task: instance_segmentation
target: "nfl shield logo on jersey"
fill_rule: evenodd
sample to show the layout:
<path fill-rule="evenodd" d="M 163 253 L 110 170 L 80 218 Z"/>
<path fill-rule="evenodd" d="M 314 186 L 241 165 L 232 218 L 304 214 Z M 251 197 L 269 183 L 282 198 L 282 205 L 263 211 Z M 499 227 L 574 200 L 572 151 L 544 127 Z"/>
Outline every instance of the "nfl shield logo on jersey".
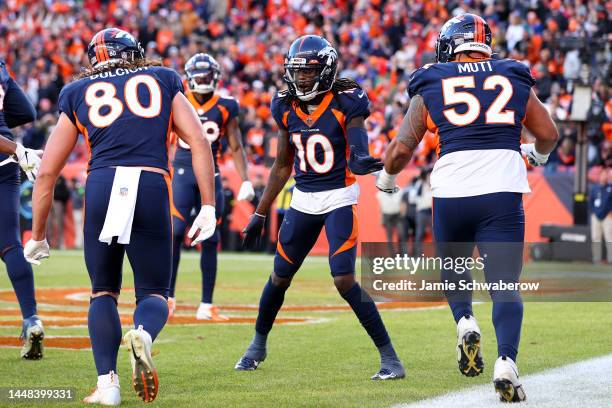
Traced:
<path fill-rule="evenodd" d="M 128 188 L 126 187 L 121 187 L 119 191 L 120 196 L 127 196 L 128 194 Z"/>

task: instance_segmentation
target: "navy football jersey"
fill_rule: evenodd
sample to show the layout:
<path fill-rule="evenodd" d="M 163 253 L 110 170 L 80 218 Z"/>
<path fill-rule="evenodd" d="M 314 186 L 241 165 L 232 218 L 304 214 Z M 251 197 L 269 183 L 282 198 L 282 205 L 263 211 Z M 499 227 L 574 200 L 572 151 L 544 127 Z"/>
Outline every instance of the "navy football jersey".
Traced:
<path fill-rule="evenodd" d="M 0 135 L 14 141 L 14 137 L 10 129 L 32 121 L 36 118 L 36 110 L 23 91 L 10 76 L 8 71 L 4 63 L 0 61 Z M 18 176 L 19 168 L 17 163 L 11 163 L 0 167 L 0 182 L 11 180 L 17 184 L 19 180 Z M 8 156 L 0 153 L 0 162 L 4 161 Z"/>
<path fill-rule="evenodd" d="M 451 62 L 426 65 L 413 73 L 409 82 L 409 96 L 421 95 L 428 111 L 428 129 L 439 134 L 439 156 L 458 151 L 500 149 L 519 151 L 521 129 L 531 88 L 535 83 L 527 66 L 515 60 L 506 59 L 498 60 L 489 59 L 477 62 Z"/>
<path fill-rule="evenodd" d="M 146 166 L 169 170 L 168 150 L 171 143 L 172 117 L 172 101 L 178 92 L 183 92 L 183 87 L 180 77 L 174 70 L 159 66 L 129 68 L 117 68 L 77 80 L 64 87 L 60 93 L 58 105 L 60 112 L 65 113 L 84 136 L 90 150 L 89 171 L 104 167 L 121 166 Z"/>
<path fill-rule="evenodd" d="M 321 102 L 312 113 L 304 112 L 296 101 L 291 102 L 287 91 L 278 92 L 272 100 L 271 105 L 271 112 L 280 129 L 287 130 L 290 144 L 295 148 L 295 157 L 294 164 L 296 188 L 303 192 L 315 192 L 324 191 L 346 187 L 352 185 L 356 179 L 348 167 L 349 146 L 347 142 L 346 125 L 350 120 L 356 117 L 368 117 L 370 113 L 368 98 L 364 90 L 355 88 L 335 94 L 331 91 L 326 94 Z"/>
<path fill-rule="evenodd" d="M 191 92 L 187 92 L 187 97 L 194 107 L 201 121 L 205 133 L 211 145 L 214 160 L 215 172 L 219 172 L 218 165 L 218 159 L 222 150 L 222 140 L 225 135 L 227 125 L 231 120 L 239 115 L 239 103 L 233 98 L 223 97 L 216 94 L 203 104 L 199 103 Z M 189 147 L 186 143 L 179 139 L 174 161 L 174 166 L 192 166 L 192 160 L 191 151 Z"/>

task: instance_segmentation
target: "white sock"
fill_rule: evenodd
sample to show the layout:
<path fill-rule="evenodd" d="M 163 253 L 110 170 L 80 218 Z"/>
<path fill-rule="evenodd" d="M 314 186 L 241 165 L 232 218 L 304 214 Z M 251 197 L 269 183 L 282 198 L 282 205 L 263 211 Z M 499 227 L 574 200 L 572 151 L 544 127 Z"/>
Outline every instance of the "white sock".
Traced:
<path fill-rule="evenodd" d="M 119 378 L 118 376 L 114 371 L 110 371 L 109 374 L 101 375 L 98 376 L 98 379 L 97 384 L 98 388 L 104 388 L 108 387 L 112 385 L 119 386 Z"/>

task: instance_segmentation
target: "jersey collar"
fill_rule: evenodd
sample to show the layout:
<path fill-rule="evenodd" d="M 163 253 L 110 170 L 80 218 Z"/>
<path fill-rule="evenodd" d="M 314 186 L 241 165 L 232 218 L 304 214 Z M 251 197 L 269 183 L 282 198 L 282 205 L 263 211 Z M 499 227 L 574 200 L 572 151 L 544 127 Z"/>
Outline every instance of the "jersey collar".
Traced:
<path fill-rule="evenodd" d="M 309 128 L 322 116 L 322 114 L 326 111 L 334 96 L 332 91 L 328 91 L 321 102 L 316 109 L 312 114 L 307 114 L 303 112 L 297 102 L 294 103 L 294 108 L 297 115 Z"/>
<path fill-rule="evenodd" d="M 209 110 L 215 105 L 219 98 L 219 96 L 215 94 L 209 100 L 203 104 L 200 104 L 197 100 L 193 94 L 193 93 L 189 92 L 187 95 L 188 100 L 189 100 L 199 113 L 201 110 L 203 114 Z"/>

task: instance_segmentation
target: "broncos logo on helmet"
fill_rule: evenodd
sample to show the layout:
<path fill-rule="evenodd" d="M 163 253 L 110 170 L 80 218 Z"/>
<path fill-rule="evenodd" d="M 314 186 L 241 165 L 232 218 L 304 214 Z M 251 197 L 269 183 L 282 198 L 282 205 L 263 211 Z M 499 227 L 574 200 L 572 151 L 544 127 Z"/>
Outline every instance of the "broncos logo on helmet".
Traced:
<path fill-rule="evenodd" d="M 89 44 L 87 52 L 89 61 L 92 67 L 97 67 L 102 65 L 111 64 L 121 61 L 132 62 L 136 60 L 144 58 L 144 50 L 134 37 L 129 32 L 115 28 L 108 28 L 96 33 Z"/>
<path fill-rule="evenodd" d="M 338 59 L 338 54 L 336 50 L 325 38 L 314 35 L 306 35 L 295 40 L 290 47 L 288 53 L 286 54 L 284 67 L 285 71 L 284 79 L 288 86 L 289 93 L 303 101 L 307 101 L 311 100 L 318 95 L 329 91 L 332 87 L 336 78 Z M 306 79 L 298 78 L 298 74 L 308 72 Z"/>
<path fill-rule="evenodd" d="M 470 51 L 480 52 L 489 56 L 492 54 L 491 44 L 492 40 L 491 30 L 488 24 L 481 17 L 474 14 L 465 13 L 451 19 L 446 22 L 442 27 L 436 42 L 436 55 L 438 62 L 444 63 L 450 61 L 454 55 L 461 52 Z"/>
<path fill-rule="evenodd" d="M 206 94 L 212 92 L 216 89 L 221 74 L 220 65 L 211 55 L 203 53 L 199 53 L 192 56 L 185 65 L 185 70 L 189 88 L 192 92 Z"/>

